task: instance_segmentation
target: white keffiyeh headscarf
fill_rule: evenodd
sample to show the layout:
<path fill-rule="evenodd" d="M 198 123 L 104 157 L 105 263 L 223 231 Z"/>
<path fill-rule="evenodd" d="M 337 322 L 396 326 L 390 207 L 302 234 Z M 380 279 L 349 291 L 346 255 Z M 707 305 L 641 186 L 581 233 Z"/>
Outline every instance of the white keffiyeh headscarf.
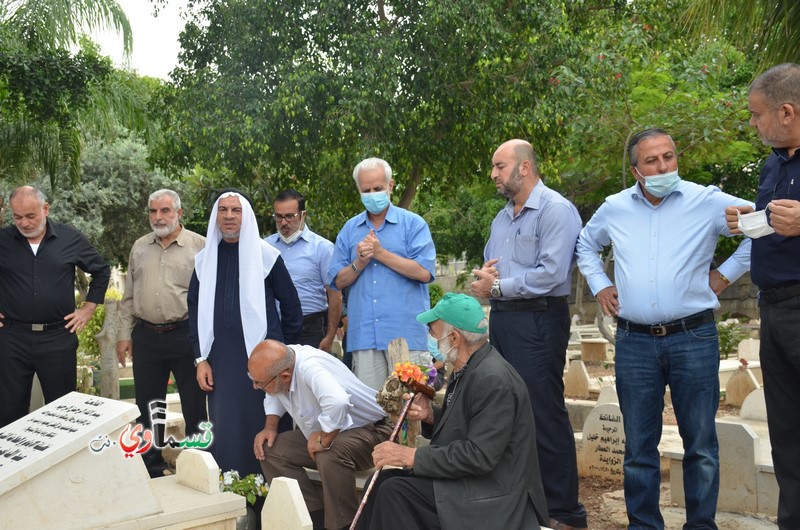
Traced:
<path fill-rule="evenodd" d="M 264 280 L 270 272 L 280 252 L 260 238 L 255 215 L 248 200 L 237 192 L 228 192 L 221 195 L 214 204 L 208 225 L 205 248 L 195 256 L 195 269 L 199 282 L 198 319 L 198 332 L 202 359 L 207 359 L 214 340 L 214 315 L 218 257 L 218 249 L 222 235 L 217 223 L 217 213 L 220 200 L 229 197 L 238 197 L 242 207 L 242 220 L 238 245 L 239 285 L 239 303 L 245 343 L 248 357 L 257 344 L 265 338 L 268 328 L 264 287 Z"/>

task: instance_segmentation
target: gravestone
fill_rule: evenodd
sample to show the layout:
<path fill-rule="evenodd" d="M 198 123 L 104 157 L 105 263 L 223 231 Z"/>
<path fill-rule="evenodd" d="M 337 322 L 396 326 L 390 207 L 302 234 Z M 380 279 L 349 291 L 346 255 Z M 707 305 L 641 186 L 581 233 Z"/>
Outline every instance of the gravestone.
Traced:
<path fill-rule="evenodd" d="M 599 405 L 609 403 L 619 403 L 618 395 L 617 394 L 615 385 L 605 385 L 601 387 L 601 389 L 596 404 Z"/>
<path fill-rule="evenodd" d="M 245 514 L 245 498 L 233 493 L 219 491 L 217 466 L 210 454 L 187 460 L 188 464 L 179 466 L 178 475 L 151 480 L 140 455 L 151 447 L 152 431 L 128 423 L 139 415 L 138 408 L 132 404 L 73 392 L 0 429 L 0 529 L 54 529 L 63 530 L 105 528 L 116 530 L 178 529 L 233 530 L 236 517 Z"/>
<path fill-rule="evenodd" d="M 219 482 L 220 470 L 212 455 L 208 452 L 195 449 L 186 449 L 181 451 L 176 460 L 176 473 L 178 483 L 186 486 L 201 492 L 211 494 L 219 491 Z"/>
<path fill-rule="evenodd" d="M 767 422 L 767 414 L 765 401 L 764 388 L 760 387 L 749 394 L 745 399 L 741 407 L 740 413 L 740 417 L 744 419 Z"/>
<path fill-rule="evenodd" d="M 79 529 L 105 526 L 130 518 L 142 517 L 160 511 L 160 506 L 148 485 L 149 477 L 140 455 L 134 452 L 130 458 L 124 458 L 117 446 L 123 427 L 138 416 L 138 408 L 134 405 L 73 392 L 0 429 L 0 528 L 40 528 Z M 114 506 L 113 510 L 98 510 L 99 498 L 104 506 Z"/>
<path fill-rule="evenodd" d="M 303 498 L 302 493 L 296 480 L 288 477 L 277 477 L 272 480 L 268 494 L 260 515 L 262 530 L 312 530 L 313 524 Z"/>
<path fill-rule="evenodd" d="M 581 357 L 584 362 L 602 362 L 606 361 L 607 349 L 609 344 L 608 341 L 603 338 L 584 338 L 580 340 L 581 346 Z"/>
<path fill-rule="evenodd" d="M 759 355 L 760 341 L 761 340 L 749 338 L 741 341 L 738 346 L 738 358 L 747 360 L 748 361 L 759 361 L 760 359 Z"/>
<path fill-rule="evenodd" d="M 725 387 L 726 395 L 726 403 L 734 406 L 741 407 L 748 395 L 759 387 L 757 380 L 749 368 L 739 368 L 729 379 Z"/>
<path fill-rule="evenodd" d="M 586 399 L 590 397 L 589 388 L 589 376 L 583 361 L 577 360 L 572 360 L 569 365 L 568 371 L 564 379 L 565 388 L 564 392 L 564 396 L 581 399 Z"/>
<path fill-rule="evenodd" d="M 623 418 L 618 404 L 607 403 L 595 407 L 589 414 L 584 425 L 583 434 L 583 454 L 584 468 L 588 475 L 610 479 L 621 483 L 623 476 L 623 466 L 625 450 L 625 439 Z"/>

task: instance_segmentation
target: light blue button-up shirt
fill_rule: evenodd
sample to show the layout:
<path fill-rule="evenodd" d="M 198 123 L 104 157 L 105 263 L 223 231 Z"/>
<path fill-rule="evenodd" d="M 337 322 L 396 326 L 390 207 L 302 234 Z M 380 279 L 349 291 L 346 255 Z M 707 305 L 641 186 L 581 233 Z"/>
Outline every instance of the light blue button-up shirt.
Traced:
<path fill-rule="evenodd" d="M 311 231 L 306 223 L 301 234 L 290 246 L 283 242 L 277 233 L 264 238 L 268 243 L 279 250 L 299 296 L 304 316 L 320 312 L 327 311 L 328 305 L 325 286 L 331 284 L 328 274 L 334 246 L 332 242 Z"/>
<path fill-rule="evenodd" d="M 388 343 L 397 338 L 405 338 L 410 350 L 426 350 L 427 326 L 416 321 L 416 315 L 430 308 L 430 303 L 427 284 L 404 277 L 373 258 L 349 288 L 347 303 L 348 324 L 347 351 L 370 349 L 387 350 Z M 415 261 L 430 273 L 430 281 L 434 281 L 436 253 L 428 225 L 420 216 L 390 204 L 383 226 L 373 227 L 365 211 L 347 221 L 337 237 L 329 273 L 332 287 L 336 288 L 335 278 L 339 271 L 355 261 L 357 244 L 373 229 L 382 247 L 395 254 Z"/>
<path fill-rule="evenodd" d="M 519 214 L 514 217 L 514 203 L 510 200 L 492 221 L 490 237 L 484 249 L 484 260 L 499 259 L 495 266 L 499 274 L 502 300 L 548 296 L 566 296 L 570 294 L 575 244 L 581 228 L 581 218 L 574 205 L 558 193 L 550 189 L 540 180 L 531 192 Z"/>
<path fill-rule="evenodd" d="M 613 284 L 604 271 L 598 251 L 613 242 L 614 254 L 614 273 L 619 299 L 619 316 L 635 323 L 648 324 L 662 323 L 719 307 L 718 299 L 709 285 L 709 270 L 719 235 L 731 236 L 724 215 L 725 206 L 753 204 L 725 193 L 715 186 L 703 186 L 682 180 L 677 189 L 655 206 L 647 200 L 637 184 L 617 194 L 608 197 L 581 232 L 577 247 L 578 265 L 594 295 Z M 750 268 L 750 239 L 745 239 L 732 256 L 719 266 L 719 272 L 733 282 Z"/>

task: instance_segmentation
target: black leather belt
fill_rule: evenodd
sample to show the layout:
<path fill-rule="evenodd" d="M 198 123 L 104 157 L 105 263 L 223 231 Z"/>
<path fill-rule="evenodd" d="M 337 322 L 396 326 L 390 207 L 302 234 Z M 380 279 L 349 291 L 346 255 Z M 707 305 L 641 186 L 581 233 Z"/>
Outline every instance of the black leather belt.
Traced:
<path fill-rule="evenodd" d="M 796 296 L 800 296 L 800 283 L 796 283 L 792 284 L 786 285 L 774 289 L 758 291 L 758 305 L 761 306 L 779 302 Z"/>
<path fill-rule="evenodd" d="M 323 311 L 324 312 L 320 312 L 312 313 L 303 317 L 304 324 L 307 324 L 311 322 L 314 322 L 320 319 L 324 319 L 327 314 L 327 312 Z"/>
<path fill-rule="evenodd" d="M 153 331 L 157 333 L 166 333 L 188 326 L 188 319 L 185 320 L 167 323 L 157 324 L 142 320 L 139 321 L 144 327 Z"/>
<path fill-rule="evenodd" d="M 709 309 L 683 318 L 660 324 L 646 325 L 634 323 L 622 318 L 618 318 L 618 328 L 626 329 L 631 332 L 644 333 L 654 336 L 662 337 L 692 329 L 701 325 L 714 321 L 714 317 L 713 310 Z"/>
<path fill-rule="evenodd" d="M 2 321 L 3 325 L 9 327 L 22 329 L 34 332 L 42 332 L 57 329 L 64 329 L 67 321 L 63 320 L 51 323 L 25 323 L 5 318 Z"/>
<path fill-rule="evenodd" d="M 547 310 L 549 304 L 567 303 L 567 297 L 542 297 L 527 299 L 501 300 L 490 300 L 490 304 L 492 311 L 503 312 L 535 312 Z"/>

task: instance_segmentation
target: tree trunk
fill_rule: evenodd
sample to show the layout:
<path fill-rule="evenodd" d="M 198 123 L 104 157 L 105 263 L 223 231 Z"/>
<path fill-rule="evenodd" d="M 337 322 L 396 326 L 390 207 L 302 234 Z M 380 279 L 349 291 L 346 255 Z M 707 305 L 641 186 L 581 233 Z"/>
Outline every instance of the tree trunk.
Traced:
<path fill-rule="evenodd" d="M 399 201 L 398 206 L 405 209 L 408 209 L 413 201 L 421 178 L 421 173 L 416 167 L 412 169 L 410 177 L 403 190 L 403 192 Z"/>
<path fill-rule="evenodd" d="M 118 362 L 116 354 L 116 340 L 118 328 L 118 301 L 106 299 L 104 303 L 104 321 L 102 329 L 95 335 L 100 351 L 100 367 L 101 371 L 100 396 L 113 399 L 119 399 L 120 395 L 119 388 L 119 379 Z"/>

